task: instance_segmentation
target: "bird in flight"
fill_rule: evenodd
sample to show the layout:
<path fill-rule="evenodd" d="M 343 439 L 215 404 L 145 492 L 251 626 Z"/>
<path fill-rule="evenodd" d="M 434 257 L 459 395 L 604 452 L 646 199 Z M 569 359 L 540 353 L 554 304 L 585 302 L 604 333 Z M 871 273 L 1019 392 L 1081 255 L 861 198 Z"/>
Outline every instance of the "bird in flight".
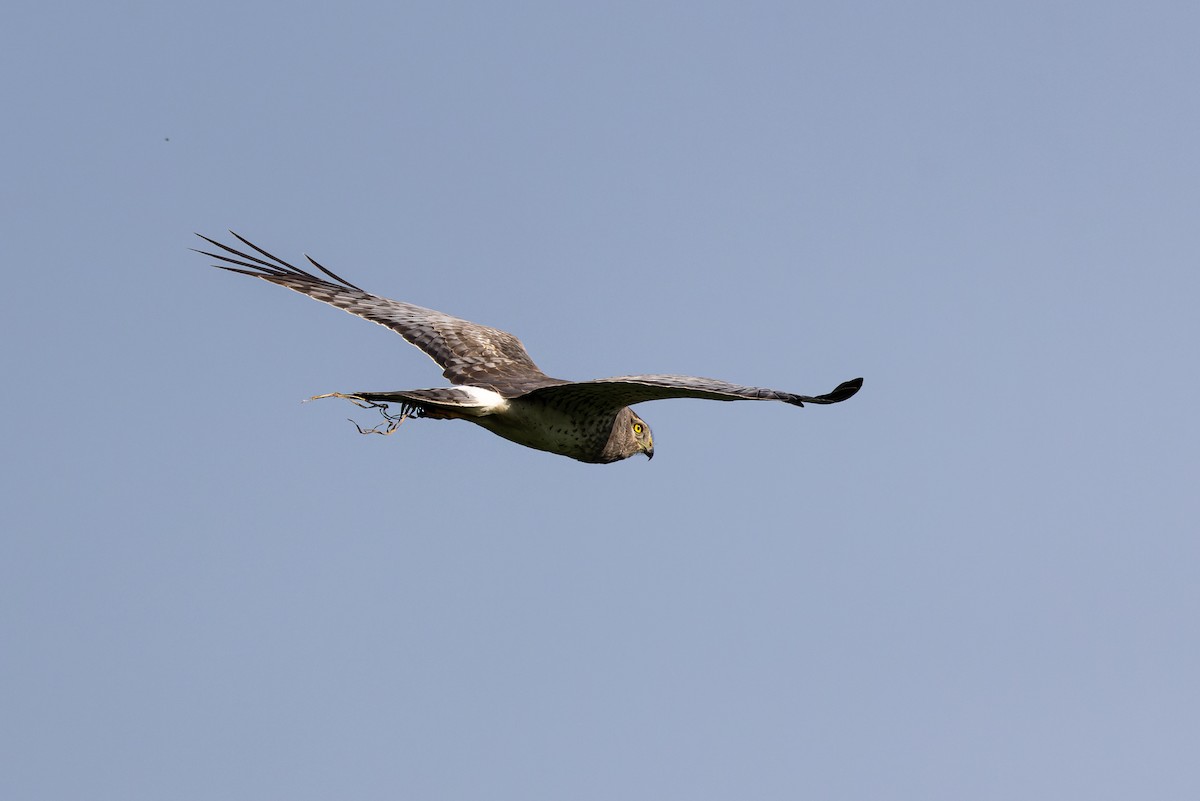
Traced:
<path fill-rule="evenodd" d="M 341 278 L 311 258 L 305 257 L 322 275 L 310 273 L 276 257 L 237 234 L 230 232 L 246 249 L 241 250 L 197 234 L 221 252 L 196 251 L 222 262 L 213 266 L 269 281 L 329 304 L 393 330 L 433 359 L 453 386 L 395 391 L 332 393 L 311 398 L 343 397 L 365 408 L 377 408 L 385 418 L 385 428 L 359 429 L 363 433 L 391 434 L 406 418 L 465 419 L 515 443 L 590 463 L 612 463 L 640 453 L 652 458 L 655 451 L 651 429 L 629 406 L 645 401 L 675 398 L 695 398 L 715 400 L 777 400 L 793 405 L 838 403 L 852 397 L 862 386 L 862 377 L 846 381 L 825 395 L 809 396 L 691 376 L 654 374 L 615 377 L 576 382 L 553 378 L 540 371 L 515 335 L 422 307 L 373 295 Z M 390 413 L 390 404 L 399 405 L 399 414 Z"/>

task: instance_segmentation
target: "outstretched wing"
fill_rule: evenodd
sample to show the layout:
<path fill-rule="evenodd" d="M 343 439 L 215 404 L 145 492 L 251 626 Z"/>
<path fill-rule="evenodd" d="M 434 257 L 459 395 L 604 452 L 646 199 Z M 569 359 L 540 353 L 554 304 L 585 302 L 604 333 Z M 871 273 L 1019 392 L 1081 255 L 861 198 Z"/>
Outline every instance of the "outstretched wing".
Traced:
<path fill-rule="evenodd" d="M 828 404 L 841 402 L 853 396 L 862 387 L 863 378 L 857 378 L 844 382 L 829 393 L 817 396 L 798 395 L 771 389 L 738 385 L 714 379 L 690 376 L 668 375 L 640 375 L 608 378 L 537 388 L 521 398 L 538 399 L 555 405 L 615 409 L 646 401 L 676 398 L 693 398 L 726 401 L 743 400 L 776 400 L 802 407 L 805 403 Z"/>
<path fill-rule="evenodd" d="M 226 263 L 213 266 L 263 279 L 309 296 L 391 329 L 432 358 L 443 370 L 443 375 L 454 384 L 488 387 L 509 398 L 559 381 L 548 377 L 536 366 L 517 337 L 504 331 L 476 324 L 433 310 L 373 295 L 347 282 L 309 257 L 308 261 L 327 277 L 320 277 L 279 259 L 235 233 L 229 232 L 255 254 L 247 253 L 198 234 L 203 239 L 224 252 L 196 251 Z"/>

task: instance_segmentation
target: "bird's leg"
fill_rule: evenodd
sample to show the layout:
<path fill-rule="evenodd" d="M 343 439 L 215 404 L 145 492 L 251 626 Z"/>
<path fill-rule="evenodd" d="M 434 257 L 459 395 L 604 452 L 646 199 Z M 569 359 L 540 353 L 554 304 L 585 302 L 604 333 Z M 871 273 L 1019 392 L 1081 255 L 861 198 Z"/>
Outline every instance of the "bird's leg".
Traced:
<path fill-rule="evenodd" d="M 401 406 L 401 413 L 397 415 L 389 414 L 389 404 L 370 401 L 358 396 L 334 392 L 308 398 L 305 402 L 320 399 L 335 397 L 348 400 L 360 408 L 367 409 L 374 408 L 379 410 L 386 422 L 365 429 L 353 420 L 348 420 L 357 427 L 359 434 L 368 434 L 391 435 L 408 417 L 417 416 L 418 410 L 406 404 Z"/>

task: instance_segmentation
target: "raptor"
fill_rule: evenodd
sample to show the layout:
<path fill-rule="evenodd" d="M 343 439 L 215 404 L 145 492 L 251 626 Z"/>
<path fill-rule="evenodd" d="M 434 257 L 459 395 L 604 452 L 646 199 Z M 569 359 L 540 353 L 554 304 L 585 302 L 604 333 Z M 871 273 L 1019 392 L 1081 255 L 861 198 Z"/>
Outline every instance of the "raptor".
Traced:
<path fill-rule="evenodd" d="M 373 295 L 337 276 L 310 257 L 306 259 L 321 275 L 301 269 L 271 254 L 231 231 L 244 250 L 198 235 L 220 252 L 196 251 L 219 261 L 215 267 L 263 279 L 306 295 L 393 330 L 432 358 L 452 385 L 425 389 L 331 393 L 313 398 L 343 397 L 367 408 L 378 408 L 386 419 L 385 428 L 359 429 L 362 433 L 391 433 L 406 418 L 465 419 L 515 443 L 590 463 L 612 463 L 640 453 L 652 458 L 655 451 L 651 429 L 629 406 L 642 402 L 674 398 L 695 398 L 724 401 L 745 400 L 776 400 L 793 405 L 838 403 L 852 397 L 862 387 L 862 377 L 846 381 L 825 395 L 810 396 L 692 376 L 659 374 L 623 376 L 585 381 L 568 381 L 547 376 L 529 356 L 520 340 L 512 334 L 422 307 Z M 391 404 L 399 406 L 399 414 L 389 412 Z"/>

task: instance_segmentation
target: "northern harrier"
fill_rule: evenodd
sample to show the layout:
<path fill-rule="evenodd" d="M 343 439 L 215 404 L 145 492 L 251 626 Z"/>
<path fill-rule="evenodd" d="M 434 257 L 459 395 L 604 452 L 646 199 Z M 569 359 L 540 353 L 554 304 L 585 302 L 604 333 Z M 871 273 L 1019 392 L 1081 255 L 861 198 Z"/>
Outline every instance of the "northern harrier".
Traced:
<path fill-rule="evenodd" d="M 652 458 L 654 451 L 650 427 L 628 407 L 639 402 L 672 398 L 695 398 L 715 400 L 777 400 L 794 405 L 839 403 L 853 396 L 862 387 L 861 377 L 843 383 L 827 394 L 813 397 L 691 376 L 667 375 L 626 376 L 574 382 L 549 377 L 538 368 L 514 335 L 429 309 L 372 295 L 345 281 L 309 257 L 308 261 L 326 277 L 311 274 L 276 257 L 234 233 L 253 255 L 200 236 L 226 254 L 197 251 L 225 263 L 213 266 L 263 279 L 301 293 L 391 329 L 434 359 L 453 386 L 399 391 L 336 393 L 316 397 L 342 397 L 381 411 L 389 423 L 385 432 L 373 428 L 363 432 L 390 433 L 407 417 L 467 420 L 518 444 L 590 463 L 610 463 L 641 453 Z M 400 405 L 400 415 L 388 414 L 388 403 Z"/>

